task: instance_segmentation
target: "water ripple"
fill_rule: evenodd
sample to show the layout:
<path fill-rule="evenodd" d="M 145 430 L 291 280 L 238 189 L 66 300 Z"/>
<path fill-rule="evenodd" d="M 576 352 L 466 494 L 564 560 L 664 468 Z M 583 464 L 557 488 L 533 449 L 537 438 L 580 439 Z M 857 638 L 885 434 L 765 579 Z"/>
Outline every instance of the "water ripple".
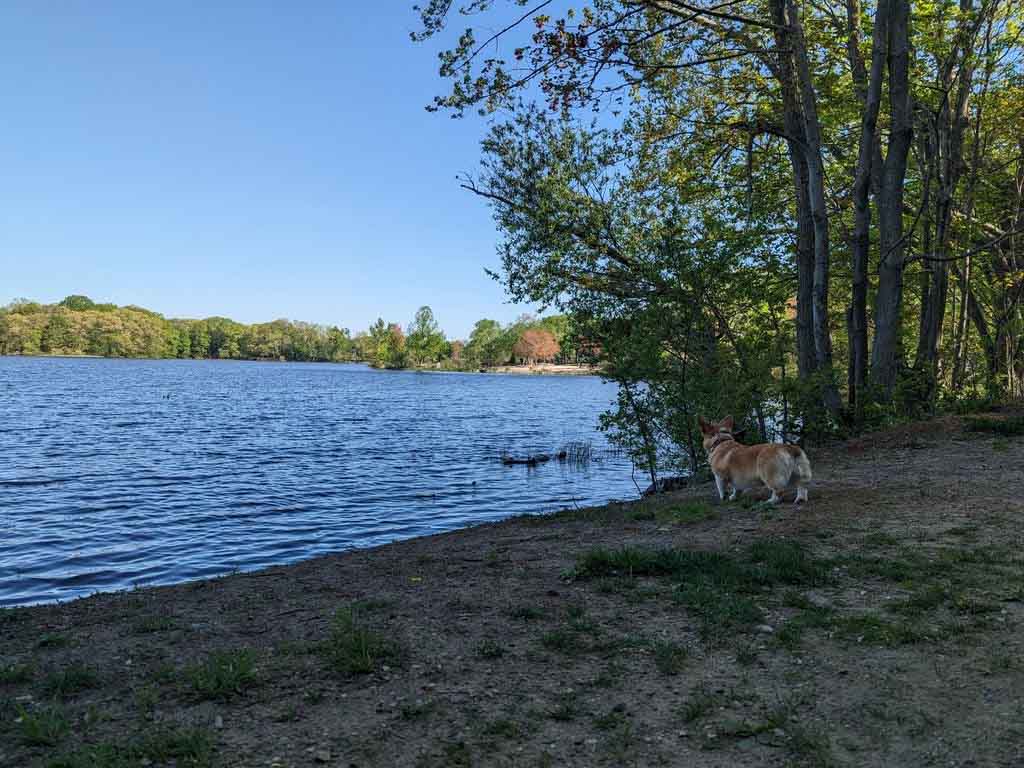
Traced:
<path fill-rule="evenodd" d="M 597 416 L 614 398 L 614 388 L 595 378 L 401 373 L 381 372 L 355 365 L 308 365 L 213 361 L 145 361 L 0 357 L 0 562 L 0 606 L 43 602 L 148 584 L 166 584 L 294 561 L 329 552 L 447 530 L 477 522 L 636 495 L 627 462 L 608 453 L 581 469 L 554 462 L 533 468 L 501 466 L 501 453 L 551 452 L 571 440 L 590 440 L 600 449 L 605 443 L 595 428 Z"/>

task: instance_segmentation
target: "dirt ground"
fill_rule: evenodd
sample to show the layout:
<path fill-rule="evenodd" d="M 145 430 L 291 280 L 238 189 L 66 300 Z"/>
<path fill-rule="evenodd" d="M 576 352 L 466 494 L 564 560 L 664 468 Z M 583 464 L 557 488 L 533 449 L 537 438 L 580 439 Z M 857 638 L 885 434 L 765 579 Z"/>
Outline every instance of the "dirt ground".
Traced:
<path fill-rule="evenodd" d="M 524 518 L 225 578 L 0 612 L 0 766 L 659 766 L 1024 766 L 1024 502 L 1024 438 L 972 431 L 951 417 L 882 433 L 810 454 L 816 473 L 809 506 L 766 508 L 749 499 L 718 505 L 711 484 L 646 502 Z"/>

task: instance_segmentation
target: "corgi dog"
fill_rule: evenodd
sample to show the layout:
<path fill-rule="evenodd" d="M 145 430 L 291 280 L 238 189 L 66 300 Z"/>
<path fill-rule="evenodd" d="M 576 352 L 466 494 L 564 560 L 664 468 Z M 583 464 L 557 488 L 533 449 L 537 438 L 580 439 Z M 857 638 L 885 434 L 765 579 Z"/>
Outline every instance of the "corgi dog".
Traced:
<path fill-rule="evenodd" d="M 734 500 L 741 491 L 766 485 L 772 491 L 767 503 L 776 504 L 781 500 L 781 492 L 795 487 L 797 491 L 795 503 L 807 502 L 807 485 L 812 478 L 810 462 L 802 449 L 794 445 L 772 443 L 748 446 L 738 443 L 733 437 L 734 421 L 730 415 L 716 423 L 710 422 L 699 416 L 699 423 L 703 438 L 703 447 L 707 451 L 709 463 L 714 476 L 720 500 L 724 500 L 727 487 L 732 486 L 730 500 Z"/>

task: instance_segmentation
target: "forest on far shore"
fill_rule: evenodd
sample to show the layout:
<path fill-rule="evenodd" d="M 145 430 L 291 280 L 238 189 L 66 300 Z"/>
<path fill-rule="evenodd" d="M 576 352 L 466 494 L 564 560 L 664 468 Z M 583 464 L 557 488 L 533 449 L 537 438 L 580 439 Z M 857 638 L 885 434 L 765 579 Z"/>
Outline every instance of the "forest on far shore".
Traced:
<path fill-rule="evenodd" d="M 467 340 L 448 339 L 440 328 L 429 305 L 421 307 L 407 326 L 379 318 L 366 330 L 353 334 L 346 328 L 283 319 L 247 325 L 220 316 L 201 319 L 174 319 L 138 306 L 95 302 L 86 296 L 73 295 L 51 305 L 20 299 L 0 308 L 0 355 L 91 355 L 108 357 L 278 360 L 288 361 L 363 362 L 382 368 L 428 367 L 450 370 L 471 370 L 502 365 L 581 361 L 565 316 L 537 317 L 525 314 L 507 325 L 491 319 L 479 319 Z"/>

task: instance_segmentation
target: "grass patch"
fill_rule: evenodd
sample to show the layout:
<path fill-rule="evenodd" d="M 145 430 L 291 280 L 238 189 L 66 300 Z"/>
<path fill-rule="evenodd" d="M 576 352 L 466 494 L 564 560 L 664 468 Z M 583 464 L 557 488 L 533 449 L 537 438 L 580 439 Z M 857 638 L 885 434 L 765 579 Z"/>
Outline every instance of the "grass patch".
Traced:
<path fill-rule="evenodd" d="M 400 714 L 402 719 L 408 721 L 419 719 L 427 716 L 436 709 L 437 705 L 432 701 L 417 701 L 413 703 L 401 705 Z"/>
<path fill-rule="evenodd" d="M 779 585 L 804 586 L 820 584 L 829 581 L 829 561 L 815 559 L 797 542 L 779 539 L 756 542 L 743 557 L 718 552 L 699 550 L 624 548 L 613 550 L 605 548 L 591 549 L 578 557 L 574 575 L 581 579 L 653 577 L 679 582 L 673 597 L 699 617 L 704 640 L 713 640 L 731 632 L 746 629 L 763 620 L 763 612 L 750 596 L 762 593 L 764 588 Z"/>
<path fill-rule="evenodd" d="M 716 510 L 709 504 L 699 501 L 688 501 L 681 503 L 658 508 L 642 507 L 627 514 L 627 518 L 634 521 L 648 521 L 666 524 L 682 524 L 693 523 L 715 518 L 717 514 Z"/>
<path fill-rule="evenodd" d="M 511 740 L 517 740 L 521 738 L 523 731 L 519 724 L 512 720 L 507 718 L 499 718 L 486 723 L 481 730 L 481 733 L 486 736 L 505 738 Z"/>
<path fill-rule="evenodd" d="M 257 682 L 256 665 L 256 652 L 250 649 L 215 652 L 204 663 L 186 670 L 186 676 L 199 699 L 215 699 L 228 700 L 240 694 Z"/>
<path fill-rule="evenodd" d="M 45 707 L 29 710 L 19 705 L 16 709 L 17 716 L 16 721 L 19 727 L 21 742 L 28 746 L 54 746 L 63 738 L 67 731 L 69 726 L 67 719 L 61 709 L 56 707 Z"/>
<path fill-rule="evenodd" d="M 863 643 L 893 647 L 927 641 L 931 639 L 927 633 L 916 625 L 904 621 L 892 622 L 874 614 L 865 613 L 838 617 L 833 620 L 832 625 L 838 637 Z"/>
<path fill-rule="evenodd" d="M 575 719 L 578 713 L 578 703 L 576 693 L 563 693 L 558 695 L 555 705 L 546 712 L 547 717 L 558 722 L 567 722 Z"/>
<path fill-rule="evenodd" d="M 597 716 L 593 719 L 593 724 L 598 730 L 605 731 L 612 731 L 621 728 L 629 723 L 626 709 L 623 704 L 617 704 L 605 714 Z"/>
<path fill-rule="evenodd" d="M 148 616 L 136 620 L 132 625 L 132 632 L 137 635 L 157 633 L 172 630 L 176 628 L 176 624 L 173 618 L 165 616 Z"/>
<path fill-rule="evenodd" d="M 15 684 L 20 684 L 30 682 L 33 675 L 33 670 L 31 666 L 26 664 L 13 664 L 5 666 L 0 666 L 0 685 Z"/>
<path fill-rule="evenodd" d="M 1024 435 L 1024 414 L 1001 419 L 985 417 L 975 417 L 969 416 L 964 418 L 965 427 L 970 431 L 995 434 L 1006 437 Z"/>
<path fill-rule="evenodd" d="M 44 633 L 38 638 L 37 645 L 38 648 L 61 648 L 66 647 L 69 643 L 69 639 L 64 635 L 57 633 Z"/>
<path fill-rule="evenodd" d="M 62 700 L 82 691 L 97 687 L 99 683 L 99 679 L 95 671 L 85 665 L 74 664 L 61 671 L 50 674 L 44 681 L 43 690 L 46 695 L 55 699 Z"/>
<path fill-rule="evenodd" d="M 683 645 L 667 641 L 655 641 L 652 646 L 653 657 L 658 670 L 667 675 L 677 675 L 682 671 L 689 656 L 689 650 Z"/>
<path fill-rule="evenodd" d="M 322 647 L 322 652 L 329 665 L 338 673 L 348 676 L 373 672 L 384 661 L 397 658 L 398 650 L 394 644 L 382 635 L 364 626 L 361 620 L 359 603 L 338 610 L 333 620 L 329 637 Z"/>
<path fill-rule="evenodd" d="M 702 683 L 692 689 L 688 698 L 681 708 L 680 714 L 684 723 L 693 723 L 711 713 L 720 703 L 719 698 L 709 691 L 705 684 Z"/>
<path fill-rule="evenodd" d="M 543 610 L 535 606 L 524 604 L 513 605 L 509 609 L 508 614 L 511 618 L 524 621 L 536 621 L 544 618 L 545 615 Z"/>
<path fill-rule="evenodd" d="M 48 764 L 49 768 L 129 768 L 141 765 L 158 764 L 162 765 L 174 760 L 178 767 L 203 768 L 212 765 L 213 741 L 209 733 L 203 730 L 166 731 L 149 734 L 136 741 L 124 743 L 103 743 L 87 747 L 52 761 Z"/>
<path fill-rule="evenodd" d="M 476 650 L 479 657 L 486 659 L 498 659 L 505 655 L 505 647 L 500 643 L 492 639 L 485 639 L 478 645 Z"/>

